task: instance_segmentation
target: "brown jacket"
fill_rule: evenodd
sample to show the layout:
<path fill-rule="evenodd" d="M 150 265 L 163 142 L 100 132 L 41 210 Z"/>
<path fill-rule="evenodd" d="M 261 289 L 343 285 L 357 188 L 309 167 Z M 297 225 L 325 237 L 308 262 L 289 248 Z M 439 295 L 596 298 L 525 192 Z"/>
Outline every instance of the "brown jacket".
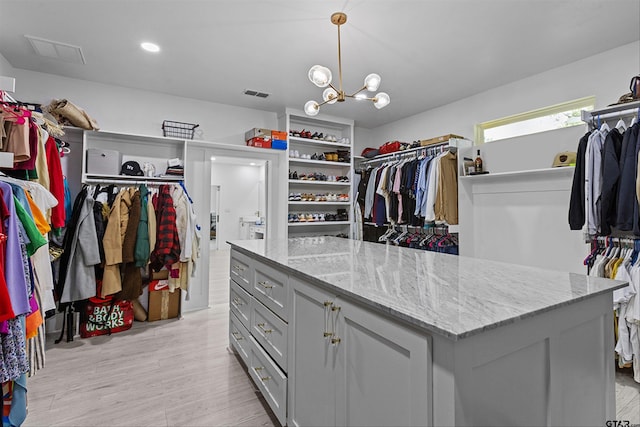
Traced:
<path fill-rule="evenodd" d="M 122 290 L 122 280 L 120 272 L 120 265 L 123 261 L 123 246 L 128 225 L 133 196 L 138 190 L 132 187 L 121 190 L 117 196 L 112 206 L 104 236 L 103 241 L 105 256 L 105 264 L 101 296 L 103 297 L 114 294 Z M 139 220 L 139 210 L 138 212 L 138 222 Z"/>
<path fill-rule="evenodd" d="M 458 198 L 457 175 L 457 155 L 450 152 L 440 158 L 440 169 L 439 178 L 437 184 L 437 190 L 435 204 L 435 221 L 444 221 L 450 225 L 458 224 Z"/>

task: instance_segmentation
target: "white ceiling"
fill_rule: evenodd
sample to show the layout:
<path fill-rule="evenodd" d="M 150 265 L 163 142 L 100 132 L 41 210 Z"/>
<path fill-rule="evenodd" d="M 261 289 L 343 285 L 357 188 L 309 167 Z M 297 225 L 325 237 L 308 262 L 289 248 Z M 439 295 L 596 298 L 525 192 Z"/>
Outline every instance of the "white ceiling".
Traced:
<path fill-rule="evenodd" d="M 353 0 L 349 1 L 307 0 L 0 0 L 0 52 L 13 67 L 87 80 L 280 113 L 287 107 L 301 108 L 308 99 L 320 100 L 322 91 L 307 80 L 308 69 L 315 64 L 327 65 L 337 77 L 337 29 L 328 19 L 334 11 L 346 11 L 349 21 L 341 28 L 344 90 L 351 93 L 361 86 L 363 77 L 372 72 L 382 75 L 381 90 L 391 95 L 391 105 L 379 111 L 368 102 L 348 101 L 323 108 L 323 113 L 355 119 L 357 126 L 372 128 L 620 46 L 640 39 L 640 0 Z M 29 35 L 80 46 L 86 60 L 85 65 L 37 56 L 24 35 Z M 162 47 L 159 54 L 144 53 L 138 45 L 143 41 L 154 41 Z M 247 88 L 271 94 L 266 100 L 242 94 Z M 630 76 L 640 70 L 629 70 Z"/>

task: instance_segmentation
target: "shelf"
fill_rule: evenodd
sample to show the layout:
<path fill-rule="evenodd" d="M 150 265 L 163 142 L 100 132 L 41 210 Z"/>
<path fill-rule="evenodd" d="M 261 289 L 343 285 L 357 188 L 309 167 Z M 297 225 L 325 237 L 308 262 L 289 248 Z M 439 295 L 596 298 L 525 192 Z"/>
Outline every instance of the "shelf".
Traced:
<path fill-rule="evenodd" d="M 340 162 L 326 161 L 294 158 L 289 157 L 289 163 L 312 164 L 318 164 L 328 166 L 337 166 L 346 168 L 350 168 L 351 166 L 350 162 Z"/>
<path fill-rule="evenodd" d="M 327 181 L 309 180 L 290 180 L 288 181 L 290 185 L 295 184 L 308 185 L 306 184 L 314 185 L 318 185 L 341 186 L 350 186 L 350 182 Z"/>
<path fill-rule="evenodd" d="M 350 203 L 351 202 L 337 201 L 317 201 L 319 202 L 313 201 L 289 201 L 289 205 L 349 205 Z"/>
<path fill-rule="evenodd" d="M 288 139 L 290 144 L 292 143 L 309 145 L 312 146 L 317 145 L 328 146 L 343 147 L 349 149 L 351 148 L 351 144 L 343 144 L 343 143 L 312 139 L 289 136 Z"/>
<path fill-rule="evenodd" d="M 179 182 L 184 180 L 184 177 L 168 176 L 158 176 L 154 177 L 142 176 L 116 175 L 104 174 L 85 174 L 85 181 L 105 180 L 126 181 L 146 181 L 151 182 L 158 181 L 162 181 Z"/>
<path fill-rule="evenodd" d="M 310 222 L 298 222 L 288 223 L 288 225 L 293 227 L 298 226 L 318 226 L 339 225 L 350 225 L 350 221 L 314 221 Z"/>
<path fill-rule="evenodd" d="M 561 167 L 538 169 L 504 172 L 483 174 L 483 175 L 460 176 L 458 180 L 465 181 L 486 180 L 495 178 L 496 179 L 545 175 L 558 176 L 569 174 L 573 174 L 575 167 L 571 166 Z"/>

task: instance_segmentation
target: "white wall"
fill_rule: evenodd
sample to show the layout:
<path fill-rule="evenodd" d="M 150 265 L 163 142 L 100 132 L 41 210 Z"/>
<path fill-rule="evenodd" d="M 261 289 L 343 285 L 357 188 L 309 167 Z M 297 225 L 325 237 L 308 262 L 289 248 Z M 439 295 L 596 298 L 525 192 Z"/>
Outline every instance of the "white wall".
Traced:
<path fill-rule="evenodd" d="M 630 79 L 640 71 L 640 42 L 635 42 L 588 58 L 506 85 L 472 96 L 468 98 L 391 123 L 371 130 L 370 147 L 377 147 L 386 141 L 397 140 L 409 142 L 451 133 L 461 135 L 473 140 L 475 124 L 592 95 L 596 97 L 596 108 L 601 108 L 617 101 L 622 94 L 627 93 Z M 519 145 L 518 169 L 532 169 L 548 167 L 547 157 L 529 156 L 534 151 L 552 153 L 560 151 L 557 139 L 542 140 L 535 147 L 525 144 Z M 487 153 L 485 161 L 495 166 L 514 160 L 512 154 L 498 148 L 501 144 L 497 144 L 495 153 Z M 428 97 L 430 85 L 437 85 L 439 82 L 427 82 L 421 90 L 424 96 Z M 358 146 L 356 152 L 360 151 L 367 145 L 360 145 L 368 141 L 356 139 Z M 472 66 L 468 77 L 473 79 Z M 577 147 L 577 140 L 569 141 Z M 490 150 L 489 145 L 498 143 L 486 144 L 486 150 Z"/>
<path fill-rule="evenodd" d="M 4 56 L 0 54 L 0 76 L 12 77 L 16 77 L 14 75 L 14 69 Z"/>
<path fill-rule="evenodd" d="M 162 136 L 162 121 L 167 120 L 200 124 L 195 139 L 241 145 L 245 145 L 244 133 L 254 127 L 277 128 L 277 114 L 265 111 L 236 107 L 158 93 L 61 77 L 49 74 L 17 69 L 13 73 L 16 80 L 16 98 L 22 101 L 47 104 L 53 99 L 66 98 L 81 107 L 96 119 L 101 129 L 118 132 L 158 136 Z"/>
<path fill-rule="evenodd" d="M 222 164 L 212 161 L 211 185 L 220 185 L 220 219 L 217 229 L 217 238 L 219 242 L 219 249 L 230 249 L 226 241 L 243 238 L 239 220 L 242 216 L 254 216 L 261 207 L 261 198 L 264 194 L 264 167 L 229 164 Z M 264 209 L 261 213 L 263 216 Z"/>

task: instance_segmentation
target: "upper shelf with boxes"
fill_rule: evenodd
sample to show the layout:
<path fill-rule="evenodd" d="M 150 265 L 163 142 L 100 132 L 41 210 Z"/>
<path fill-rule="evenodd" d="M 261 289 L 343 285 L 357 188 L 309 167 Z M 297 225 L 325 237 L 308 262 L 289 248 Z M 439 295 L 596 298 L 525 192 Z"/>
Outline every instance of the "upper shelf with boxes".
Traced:
<path fill-rule="evenodd" d="M 245 133 L 245 139 L 247 146 L 251 146 L 259 148 L 266 148 L 282 150 L 287 150 L 287 136 L 286 132 L 282 131 L 260 128 L 253 128 Z"/>
<path fill-rule="evenodd" d="M 186 141 L 182 139 L 159 137 L 140 136 L 100 131 L 84 131 L 83 136 L 83 147 L 86 155 L 83 159 L 82 176 L 82 182 L 87 183 L 114 180 L 134 181 L 143 179 L 147 181 L 180 181 L 184 179 L 184 163 L 186 148 Z"/>

